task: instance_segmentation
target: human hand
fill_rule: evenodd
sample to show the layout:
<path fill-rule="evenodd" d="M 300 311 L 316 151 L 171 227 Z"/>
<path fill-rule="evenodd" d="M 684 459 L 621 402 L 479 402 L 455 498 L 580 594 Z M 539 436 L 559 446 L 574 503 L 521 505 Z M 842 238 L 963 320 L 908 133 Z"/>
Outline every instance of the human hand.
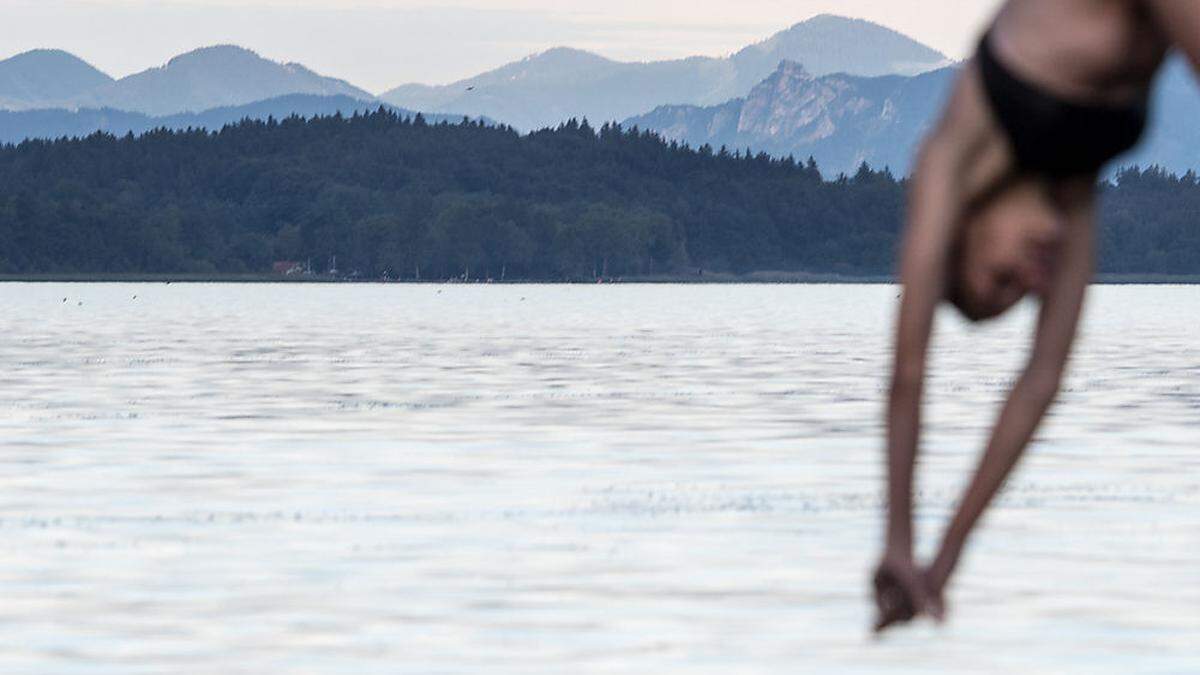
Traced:
<path fill-rule="evenodd" d="M 926 609 L 930 616 L 940 623 L 945 620 L 946 610 L 944 596 L 944 591 L 952 572 L 954 563 L 939 555 L 931 564 L 921 570 L 921 574 L 927 594 Z"/>
<path fill-rule="evenodd" d="M 928 572 L 918 567 L 910 557 L 898 556 L 885 556 L 875 572 L 873 582 L 878 613 L 874 629 L 877 634 L 896 624 L 909 622 L 921 614 L 928 614 L 940 622 L 944 613 L 944 605 L 941 598 L 941 588 L 932 586 Z"/>

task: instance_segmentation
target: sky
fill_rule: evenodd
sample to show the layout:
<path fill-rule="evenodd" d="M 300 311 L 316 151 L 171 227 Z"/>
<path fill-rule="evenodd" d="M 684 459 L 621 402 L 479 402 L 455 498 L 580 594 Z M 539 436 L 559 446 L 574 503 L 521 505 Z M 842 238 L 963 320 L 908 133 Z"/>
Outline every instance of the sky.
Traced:
<path fill-rule="evenodd" d="M 238 44 L 277 61 L 302 63 L 321 74 L 340 77 L 376 94 L 409 81 L 439 84 L 461 79 L 558 45 L 586 49 L 617 60 L 639 61 L 699 55 L 723 56 L 819 13 L 832 13 L 871 20 L 903 32 L 957 59 L 965 57 L 1002 0 L 737 0 L 287 0 L 0 0 L 0 59 L 34 48 L 64 48 L 117 78 L 161 64 L 178 54 L 212 44 Z"/>

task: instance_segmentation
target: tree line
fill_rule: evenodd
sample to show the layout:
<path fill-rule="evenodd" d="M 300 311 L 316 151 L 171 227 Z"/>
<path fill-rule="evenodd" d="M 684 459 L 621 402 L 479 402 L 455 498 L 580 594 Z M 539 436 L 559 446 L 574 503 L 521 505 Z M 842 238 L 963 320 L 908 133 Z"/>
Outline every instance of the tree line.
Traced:
<path fill-rule="evenodd" d="M 814 161 L 671 143 L 650 132 L 577 121 L 523 135 L 510 128 L 471 121 L 432 123 L 383 109 L 370 114 L 239 122 L 219 130 L 157 130 L 118 138 L 101 132 L 84 138 L 30 141 L 0 147 L 0 274 L 104 273 L 268 273 L 277 261 L 315 261 L 319 270 L 335 257 L 340 271 L 367 278 L 426 279 L 469 278 L 560 280 L 767 270 L 874 275 L 891 274 L 902 222 L 906 181 L 864 165 L 852 176 L 824 177 Z M 1200 179 L 1193 173 L 1178 177 L 1156 168 L 1130 168 L 1102 186 L 1101 272 L 1200 274 L 1200 242 L 1194 217 L 1200 212 Z"/>

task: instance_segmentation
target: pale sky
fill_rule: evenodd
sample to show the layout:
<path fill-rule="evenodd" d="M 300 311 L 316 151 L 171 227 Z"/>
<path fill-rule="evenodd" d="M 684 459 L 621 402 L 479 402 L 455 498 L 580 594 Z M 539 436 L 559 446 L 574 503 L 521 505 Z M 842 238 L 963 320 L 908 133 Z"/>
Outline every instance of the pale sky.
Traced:
<path fill-rule="evenodd" d="M 1002 0 L 694 0 L 203 0 L 0 0 L 0 59 L 40 46 L 69 50 L 116 78 L 162 64 L 175 55 L 201 46 L 230 43 L 246 46 L 273 60 L 299 62 L 324 75 L 342 77 L 375 94 L 407 82 L 444 83 L 467 77 L 553 46 L 568 46 L 587 49 L 617 60 L 651 60 L 697 55 L 722 56 L 816 14 L 833 13 L 867 19 L 897 29 L 955 58 L 967 57 L 979 33 Z"/>

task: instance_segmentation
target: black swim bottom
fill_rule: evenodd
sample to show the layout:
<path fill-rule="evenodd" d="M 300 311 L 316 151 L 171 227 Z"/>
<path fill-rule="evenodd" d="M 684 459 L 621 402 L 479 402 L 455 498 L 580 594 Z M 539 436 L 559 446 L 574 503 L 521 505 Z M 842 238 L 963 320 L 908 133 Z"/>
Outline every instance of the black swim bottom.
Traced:
<path fill-rule="evenodd" d="M 981 42 L 976 55 L 988 99 L 995 116 L 1011 142 L 1019 169 L 1032 173 L 1058 177 L 1095 173 L 1106 163 L 1137 144 L 1145 129 L 1148 116 L 1148 100 L 1125 106 L 1080 103 L 1064 100 L 1016 76 L 996 58 L 988 33 Z"/>

